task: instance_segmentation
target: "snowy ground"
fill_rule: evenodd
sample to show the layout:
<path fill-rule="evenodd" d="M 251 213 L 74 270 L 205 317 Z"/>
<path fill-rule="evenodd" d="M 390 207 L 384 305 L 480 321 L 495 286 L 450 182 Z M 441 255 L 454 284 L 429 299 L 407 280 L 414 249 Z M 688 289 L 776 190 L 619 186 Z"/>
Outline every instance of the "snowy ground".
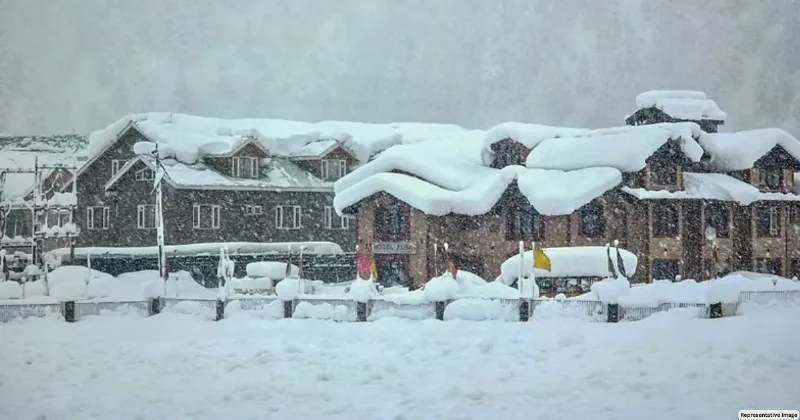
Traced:
<path fill-rule="evenodd" d="M 744 316 L 712 320 L 689 319 L 681 309 L 662 313 L 636 323 L 608 324 L 554 320 L 525 323 L 385 320 L 363 324 L 300 320 L 265 321 L 242 316 L 214 323 L 188 315 L 166 314 L 144 319 L 120 316 L 92 317 L 71 325 L 54 319 L 35 319 L 0 325 L 0 359 L 0 418 L 20 420 L 47 419 L 307 419 L 614 419 L 734 418 L 739 409 L 784 409 L 800 407 L 797 380 L 800 370 L 797 331 L 800 309 L 748 310 Z"/>

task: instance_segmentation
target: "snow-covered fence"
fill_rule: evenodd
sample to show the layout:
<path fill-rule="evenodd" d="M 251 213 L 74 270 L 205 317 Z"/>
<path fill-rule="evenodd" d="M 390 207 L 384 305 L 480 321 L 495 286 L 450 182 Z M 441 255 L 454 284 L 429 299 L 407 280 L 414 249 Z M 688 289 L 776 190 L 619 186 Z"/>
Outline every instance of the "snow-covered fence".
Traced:
<path fill-rule="evenodd" d="M 390 301 L 381 299 L 379 300 L 371 300 L 367 306 L 367 320 L 371 321 L 387 317 L 392 317 L 421 320 L 422 319 L 432 319 L 436 316 L 434 303 L 422 304 L 405 304 L 397 303 Z"/>
<path fill-rule="evenodd" d="M 106 312 L 123 312 L 128 314 L 135 313 L 142 316 L 146 316 L 150 315 L 150 305 L 148 301 L 125 301 L 121 302 L 76 302 L 74 308 L 74 316 L 76 321 L 86 316 L 95 315 L 101 315 Z"/>
<path fill-rule="evenodd" d="M 638 321 L 646 318 L 658 312 L 662 312 L 677 308 L 696 308 L 698 312 L 698 317 L 703 318 L 710 318 L 710 307 L 711 305 L 703 303 L 675 302 L 671 302 L 667 303 L 663 303 L 655 307 L 628 307 L 620 305 L 619 321 Z"/>
<path fill-rule="evenodd" d="M 796 290 L 778 290 L 774 291 L 743 291 L 739 293 L 738 304 L 747 303 L 764 304 L 776 302 L 783 303 L 787 302 L 800 304 L 800 291 Z"/>
<path fill-rule="evenodd" d="M 62 303 L 39 303 L 35 304 L 21 303 L 11 303 L 9 304 L 0 304 L 0 322 L 8 322 L 17 319 L 22 319 L 34 317 L 45 317 L 54 314 L 63 315 Z"/>

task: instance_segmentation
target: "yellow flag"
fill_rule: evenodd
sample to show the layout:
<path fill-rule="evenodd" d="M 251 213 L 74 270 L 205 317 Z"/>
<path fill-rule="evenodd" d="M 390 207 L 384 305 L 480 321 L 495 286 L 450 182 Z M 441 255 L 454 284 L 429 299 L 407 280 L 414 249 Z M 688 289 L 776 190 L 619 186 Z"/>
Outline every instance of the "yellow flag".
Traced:
<path fill-rule="evenodd" d="M 539 248 L 535 248 L 533 256 L 533 267 L 547 271 L 551 271 L 551 262 L 549 257 Z"/>
<path fill-rule="evenodd" d="M 373 281 L 377 282 L 378 280 L 378 276 L 376 263 L 373 255 L 370 259 L 370 274 L 373 280 Z"/>

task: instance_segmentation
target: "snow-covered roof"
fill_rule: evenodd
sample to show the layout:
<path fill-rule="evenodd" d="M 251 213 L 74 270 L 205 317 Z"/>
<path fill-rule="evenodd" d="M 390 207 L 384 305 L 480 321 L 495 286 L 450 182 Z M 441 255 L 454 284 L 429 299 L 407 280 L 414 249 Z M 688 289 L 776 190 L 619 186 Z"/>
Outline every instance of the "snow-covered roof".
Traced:
<path fill-rule="evenodd" d="M 647 190 L 640 188 L 622 187 L 623 191 L 639 199 L 697 199 L 735 202 L 742 205 L 748 205 L 757 201 L 800 201 L 800 195 L 794 194 L 761 192 L 755 186 L 724 174 L 716 173 L 695 173 L 683 172 L 684 190 L 672 192 L 664 190 Z"/>
<path fill-rule="evenodd" d="M 601 246 L 585 246 L 583 247 L 565 247 L 543 248 L 544 253 L 548 256 L 551 262 L 551 271 L 536 269 L 535 275 L 542 278 L 567 277 L 605 277 L 609 276 L 607 249 Z M 520 269 L 520 255 L 515 255 L 502 262 L 500 280 L 506 284 L 510 284 L 518 277 Z M 636 272 L 638 261 L 636 255 L 625 249 L 619 249 L 628 277 L 632 277 Z M 532 250 L 523 253 L 523 276 L 528 277 L 532 274 L 533 268 Z M 617 270 L 616 249 L 611 248 L 612 263 Z"/>
<path fill-rule="evenodd" d="M 18 169 L 33 170 L 37 158 L 40 165 L 60 165 L 68 167 L 78 166 L 77 153 L 87 145 L 88 140 L 86 136 L 68 134 L 70 135 L 0 137 L 0 168 L 7 169 Z M 32 191 L 34 184 L 34 173 L 7 173 L 4 185 L 0 189 L 3 199 L 12 198 L 22 198 Z M 42 179 L 46 178 L 49 171 L 43 171 Z"/>
<path fill-rule="evenodd" d="M 336 140 L 322 140 L 320 141 L 312 142 L 294 151 L 290 152 L 290 156 L 295 159 L 314 158 L 320 157 L 339 146 L 341 144 Z"/>
<path fill-rule="evenodd" d="M 707 136 L 696 123 L 685 122 L 621 127 L 593 130 L 580 137 L 553 138 L 540 142 L 527 157 L 526 164 L 529 168 L 572 170 L 594 167 L 608 167 L 615 168 L 623 172 L 635 172 L 645 168 L 647 159 L 656 151 L 670 140 L 678 141 L 683 152 L 692 161 L 699 162 L 703 155 L 703 150 L 695 139 Z"/>
<path fill-rule="evenodd" d="M 202 254 L 219 255 L 221 247 L 230 250 L 230 255 L 247 254 L 267 254 L 271 253 L 278 254 L 289 252 L 297 253 L 302 249 L 305 254 L 342 254 L 342 249 L 338 244 L 330 242 L 283 242 L 265 243 L 243 242 L 228 242 L 224 243 L 201 243 L 182 245 L 165 245 L 165 253 L 170 256 L 197 255 Z M 149 246 L 145 247 L 76 247 L 73 252 L 68 248 L 60 248 L 47 252 L 56 257 L 63 257 L 68 255 L 72 252 L 77 256 L 95 255 L 114 256 L 154 256 L 158 254 L 158 246 Z"/>
<path fill-rule="evenodd" d="M 649 91 L 639 94 L 636 99 L 637 109 L 656 108 L 676 119 L 689 120 L 706 120 L 725 121 L 727 116 L 725 112 L 721 110 L 717 103 L 713 100 L 708 98 L 706 93 L 697 91 L 684 91 L 659 90 L 655 91 Z"/>
<path fill-rule="evenodd" d="M 287 156 L 313 142 L 324 140 L 336 140 L 352 151 L 358 160 L 362 161 L 391 146 L 397 144 L 483 136 L 483 131 L 468 130 L 456 125 L 419 123 L 365 123 L 342 121 L 325 121 L 314 123 L 274 119 L 223 119 L 180 114 L 151 112 L 126 116 L 103 129 L 91 133 L 85 154 L 90 158 L 94 158 L 112 144 L 124 130 L 131 123 L 152 141 L 166 144 L 175 149 L 190 149 L 223 154 L 236 148 L 244 138 L 255 138 L 274 155 Z"/>
<path fill-rule="evenodd" d="M 590 134 L 592 130 L 586 129 L 546 126 L 544 125 L 514 122 L 506 122 L 497 125 L 487 131 L 484 137 L 484 143 L 487 148 L 500 141 L 507 139 L 513 140 L 531 149 L 538 145 L 542 141 L 548 139 L 562 137 L 576 137 Z"/>
<path fill-rule="evenodd" d="M 785 131 L 777 128 L 768 128 L 728 133 L 719 133 L 709 134 L 699 139 L 701 146 L 711 155 L 711 163 L 716 170 L 725 171 L 733 171 L 749 169 L 761 158 L 779 145 L 795 158 L 800 160 L 800 141 Z"/>
<path fill-rule="evenodd" d="M 520 191 L 537 211 L 544 215 L 562 215 L 569 214 L 618 185 L 622 179 L 621 172 L 612 168 L 589 168 L 573 171 L 529 169 L 519 166 L 511 166 L 501 169 L 494 169 L 473 165 L 473 169 L 482 171 L 483 175 L 474 179 L 470 185 L 462 185 L 462 189 L 455 190 L 447 189 L 411 175 L 384 172 L 375 174 L 337 192 L 334 202 L 335 210 L 340 213 L 345 209 L 377 193 L 384 192 L 427 214 L 434 215 L 445 215 L 451 213 L 469 215 L 482 215 L 491 210 L 512 182 L 516 182 Z M 471 172 L 464 166 L 465 174 Z M 456 177 L 461 172 L 449 174 Z"/>
<path fill-rule="evenodd" d="M 257 179 L 235 178 L 224 175 L 200 162 L 189 166 L 174 159 L 166 159 L 162 161 L 165 169 L 165 181 L 176 188 L 191 189 L 218 189 L 288 191 L 332 191 L 331 183 L 323 181 L 284 158 L 276 157 L 271 159 L 268 165 L 262 168 L 262 177 Z M 105 188 L 109 189 L 127 172 L 131 170 L 138 162 L 142 162 L 151 169 L 155 170 L 154 158 L 147 156 L 140 156 L 128 162 L 106 183 Z"/>

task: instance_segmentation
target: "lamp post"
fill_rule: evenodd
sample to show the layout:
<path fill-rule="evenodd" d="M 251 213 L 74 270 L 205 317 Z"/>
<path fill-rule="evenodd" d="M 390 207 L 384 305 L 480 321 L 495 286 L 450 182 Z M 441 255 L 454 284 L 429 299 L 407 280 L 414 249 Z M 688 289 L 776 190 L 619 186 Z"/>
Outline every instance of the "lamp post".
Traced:
<path fill-rule="evenodd" d="M 711 246 L 711 258 L 712 262 L 711 266 L 711 270 L 709 273 L 709 279 L 718 277 L 717 276 L 718 271 L 717 266 L 718 262 L 717 261 L 717 233 L 715 228 L 709 225 L 705 230 L 705 237 L 709 242 Z"/>

